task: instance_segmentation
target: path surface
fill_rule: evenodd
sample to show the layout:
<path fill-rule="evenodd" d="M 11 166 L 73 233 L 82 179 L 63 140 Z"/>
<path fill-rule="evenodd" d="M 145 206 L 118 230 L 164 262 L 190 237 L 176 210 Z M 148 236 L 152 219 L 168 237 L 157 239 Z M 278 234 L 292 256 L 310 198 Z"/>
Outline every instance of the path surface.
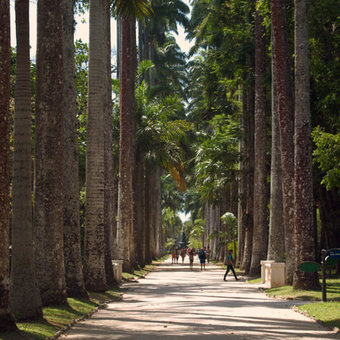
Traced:
<path fill-rule="evenodd" d="M 256 286 L 245 283 L 241 280 L 236 282 L 232 275 L 228 274 L 227 281 L 223 281 L 223 270 L 211 264 L 206 267 L 206 271 L 201 271 L 196 256 L 194 269 L 190 272 L 188 263 L 171 264 L 171 260 L 166 261 L 144 279 L 123 285 L 129 288 L 122 301 L 109 304 L 108 308 L 97 312 L 91 318 L 76 324 L 63 338 L 67 340 L 78 339 L 131 339 L 135 340 L 172 339 L 194 340 L 210 339 L 340 339 L 335 333 L 289 308 L 296 302 L 272 299 L 265 296 Z"/>

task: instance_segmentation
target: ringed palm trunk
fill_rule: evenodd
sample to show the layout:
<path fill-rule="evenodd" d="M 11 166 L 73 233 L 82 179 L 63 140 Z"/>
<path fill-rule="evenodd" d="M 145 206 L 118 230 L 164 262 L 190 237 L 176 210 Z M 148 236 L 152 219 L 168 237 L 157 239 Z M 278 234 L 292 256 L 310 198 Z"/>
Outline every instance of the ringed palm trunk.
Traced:
<path fill-rule="evenodd" d="M 55 1 L 39 0 L 38 6 L 37 70 L 36 93 L 36 168 L 35 195 L 35 254 L 36 272 L 42 299 L 43 305 L 61 303 L 66 303 L 66 292 L 63 247 L 63 132 L 64 106 L 63 67 L 63 43 L 62 0 Z"/>
<path fill-rule="evenodd" d="M 272 0 L 272 23 L 274 39 L 273 52 L 275 60 L 275 76 L 277 89 L 280 133 L 281 164 L 282 172 L 283 209 L 284 217 L 285 241 L 286 263 L 286 280 L 288 284 L 292 284 L 295 260 L 293 230 L 294 232 L 294 146 L 293 142 L 294 126 L 294 110 L 291 73 L 290 58 L 285 10 L 285 2 L 278 0 Z"/>
<path fill-rule="evenodd" d="M 295 34 L 295 120 L 294 179 L 294 220 L 295 252 L 295 269 L 293 281 L 293 285 L 294 289 L 316 289 L 320 286 L 317 273 L 302 272 L 299 268 L 300 263 L 307 261 L 315 261 L 315 229 L 313 211 L 312 157 L 311 134 L 310 91 L 309 66 L 308 27 L 307 0 L 294 0 Z"/>
<path fill-rule="evenodd" d="M 105 177 L 104 210 L 105 249 L 105 267 L 107 283 L 112 286 L 115 282 L 112 264 L 112 256 L 113 236 L 112 232 L 115 221 L 115 202 L 114 195 L 115 191 L 114 178 L 113 138 L 112 107 L 112 90 L 111 67 L 111 43 L 110 20 L 111 17 L 110 12 L 110 7 L 109 3 L 106 3 L 106 7 L 105 16 L 106 20 L 105 24 L 106 56 L 105 74 L 107 83 L 106 92 L 107 102 L 106 100 L 105 121 Z"/>
<path fill-rule="evenodd" d="M 267 132 L 266 125 L 266 93 L 264 81 L 266 56 L 266 47 L 264 35 L 265 31 L 262 24 L 263 20 L 262 16 L 257 11 L 255 19 L 255 135 L 254 148 L 255 152 L 254 159 L 254 218 L 253 241 L 252 256 L 250 270 L 250 275 L 258 275 L 261 271 L 260 261 L 266 259 L 267 251 L 268 228 L 267 215 L 267 187 L 266 182 L 267 178 L 266 163 L 266 136 Z"/>
<path fill-rule="evenodd" d="M 33 243 L 32 204 L 32 157 L 31 152 L 32 148 L 31 133 L 32 124 L 31 111 L 31 89 L 29 43 L 29 0 L 16 0 L 16 9 L 17 54 L 16 71 L 15 104 L 14 123 L 14 145 L 12 207 L 13 207 L 12 228 L 11 278 L 11 309 L 16 316 L 17 320 L 31 318 L 36 318 L 42 316 L 42 304 L 39 290 L 36 281 L 34 264 Z"/>
<path fill-rule="evenodd" d="M 280 134 L 279 125 L 278 108 L 277 91 L 275 69 L 275 53 L 272 56 L 272 130 L 271 153 L 271 163 L 270 186 L 270 211 L 269 232 L 269 236 L 267 260 L 273 260 L 277 262 L 283 262 L 284 258 L 284 232 L 283 209 L 282 184 L 281 159 L 280 144 Z M 272 35 L 272 43 L 274 46 L 275 42 Z"/>
<path fill-rule="evenodd" d="M 10 214 L 10 139 L 9 141 L 10 133 L 9 129 L 10 115 L 9 107 L 10 97 L 10 23 L 9 0 L 0 0 L 0 20 L 1 24 L 0 45 L 0 240 L 0 290 L 1 294 L 0 305 L 0 329 L 6 331 L 16 330 L 15 320 L 10 311 L 9 304 L 9 236 Z"/>
<path fill-rule="evenodd" d="M 254 203 L 253 205 L 254 191 L 254 117 L 254 105 L 255 101 L 254 96 L 254 86 L 252 80 L 248 78 L 249 84 L 245 91 L 244 107 L 245 123 L 246 147 L 246 154 L 247 156 L 245 162 L 246 181 L 245 186 L 245 216 L 244 220 L 245 224 L 245 240 L 243 258 L 241 268 L 247 274 L 249 273 L 252 251 L 253 229 L 253 211 Z M 253 59 L 250 55 L 248 62 L 249 67 L 253 68 Z"/>
<path fill-rule="evenodd" d="M 161 238 L 162 213 L 161 210 L 161 170 L 159 166 L 158 165 L 156 169 L 155 188 L 155 255 L 157 259 L 160 256 Z"/>
<path fill-rule="evenodd" d="M 65 276 L 67 292 L 68 296 L 87 296 L 85 288 L 82 266 L 81 251 L 80 224 L 80 215 L 79 178 L 77 126 L 77 119 L 76 114 L 77 110 L 76 95 L 74 49 L 74 0 L 70 1 L 63 1 L 63 16 L 64 48 L 64 101 L 65 105 L 64 128 L 64 252 Z"/>
<path fill-rule="evenodd" d="M 119 256 L 123 261 L 123 270 L 129 272 L 132 268 L 131 249 L 133 246 L 131 240 L 133 233 L 134 211 L 133 179 L 134 167 L 135 139 L 134 134 L 135 106 L 135 84 L 136 62 L 135 48 L 136 44 L 135 39 L 135 18 L 122 16 L 119 18 L 120 26 L 120 127 L 120 144 L 119 167 L 118 209 L 117 242 Z"/>
<path fill-rule="evenodd" d="M 105 87 L 108 85 L 105 77 L 105 66 L 106 56 L 104 47 L 106 43 L 104 31 L 106 27 L 105 24 L 105 12 L 106 0 L 90 0 L 90 29 L 89 52 L 89 68 L 88 101 L 87 136 L 86 163 L 86 223 L 85 236 L 84 263 L 85 285 L 88 290 L 101 291 L 106 290 L 107 286 L 105 268 L 104 204 L 104 125 L 106 94 Z"/>

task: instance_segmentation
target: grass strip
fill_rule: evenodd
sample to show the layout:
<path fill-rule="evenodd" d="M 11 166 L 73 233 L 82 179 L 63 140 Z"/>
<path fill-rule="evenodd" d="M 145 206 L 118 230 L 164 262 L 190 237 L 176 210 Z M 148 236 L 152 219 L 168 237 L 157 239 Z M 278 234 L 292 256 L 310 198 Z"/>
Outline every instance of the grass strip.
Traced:
<path fill-rule="evenodd" d="M 292 286 L 284 286 L 276 288 L 264 288 L 265 291 L 268 296 L 282 298 L 290 300 L 309 301 L 315 301 L 299 306 L 297 309 L 307 315 L 319 321 L 326 326 L 332 328 L 336 327 L 336 328 L 340 329 L 340 277 L 327 278 L 326 282 L 327 302 L 322 302 L 322 290 L 294 290 Z M 259 283 L 255 280 L 248 282 Z M 320 286 L 322 283 L 320 279 Z"/>
<path fill-rule="evenodd" d="M 67 305 L 57 305 L 45 307 L 43 309 L 43 315 L 42 319 L 33 321 L 29 320 L 22 322 L 17 322 L 18 331 L 14 332 L 10 332 L 0 333 L 0 340 L 19 340 L 23 339 L 28 340 L 43 340 L 52 338 L 60 331 L 70 326 L 77 320 L 82 319 L 93 313 L 94 311 L 107 303 L 114 301 L 119 301 L 122 297 L 123 292 L 127 289 L 116 287 L 114 287 L 109 290 L 104 292 L 88 292 L 90 298 L 67 298 Z M 134 271 L 132 274 L 128 273 L 123 273 L 123 277 L 125 281 L 135 280 L 137 278 L 145 277 L 153 268 L 169 256 L 165 256 L 144 267 Z"/>

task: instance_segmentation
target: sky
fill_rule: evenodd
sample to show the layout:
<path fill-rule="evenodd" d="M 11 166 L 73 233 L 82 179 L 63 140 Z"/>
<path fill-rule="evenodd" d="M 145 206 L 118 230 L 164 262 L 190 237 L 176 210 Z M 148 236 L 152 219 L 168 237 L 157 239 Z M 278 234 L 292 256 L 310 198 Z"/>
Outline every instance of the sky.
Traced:
<path fill-rule="evenodd" d="M 35 59 L 36 50 L 36 46 L 37 24 L 36 26 L 37 18 L 36 14 L 37 8 L 37 0 L 30 0 L 30 40 L 31 50 L 30 54 L 31 60 Z M 75 39 L 82 39 L 82 41 L 88 43 L 89 30 L 88 25 L 88 13 L 87 13 L 81 17 L 76 18 L 77 23 L 75 35 Z M 178 28 L 178 35 L 174 34 L 175 37 L 178 44 L 181 48 L 183 52 L 188 53 L 193 43 L 185 39 L 185 35 L 184 30 L 180 25 Z M 10 0 L 11 31 L 11 46 L 14 47 L 16 46 L 15 19 L 15 0 Z M 116 27 L 115 20 L 112 19 L 112 23 L 111 27 L 112 33 L 112 49 L 116 51 Z M 188 6 L 189 6 L 189 0 L 183 0 Z M 83 23 L 80 21 L 84 21 Z"/>

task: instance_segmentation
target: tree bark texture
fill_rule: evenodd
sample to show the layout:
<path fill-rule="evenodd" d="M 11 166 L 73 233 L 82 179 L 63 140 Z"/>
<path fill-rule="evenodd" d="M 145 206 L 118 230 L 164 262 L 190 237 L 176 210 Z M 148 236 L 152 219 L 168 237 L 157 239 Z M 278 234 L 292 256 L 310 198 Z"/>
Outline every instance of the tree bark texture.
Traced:
<path fill-rule="evenodd" d="M 35 208 L 35 254 L 36 272 L 43 304 L 44 305 L 66 302 L 66 292 L 63 247 L 63 138 L 64 106 L 63 57 L 63 34 L 62 11 L 62 1 L 40 0 L 38 6 L 37 70 L 36 93 L 36 128 L 35 132 L 36 152 Z"/>
<path fill-rule="evenodd" d="M 162 225 L 162 218 L 161 197 L 161 168 L 157 165 L 155 177 L 156 175 L 155 182 L 155 254 L 156 258 L 159 258 L 160 254 L 161 241 Z"/>
<path fill-rule="evenodd" d="M 17 46 L 15 100 L 14 127 L 14 147 L 13 170 L 12 209 L 12 241 L 11 264 L 11 284 L 10 293 L 11 309 L 16 316 L 16 320 L 31 318 L 37 318 L 42 316 L 42 303 L 38 286 L 36 281 L 34 261 L 33 244 L 32 199 L 32 146 L 31 133 L 32 129 L 31 102 L 30 58 L 29 49 L 29 0 L 17 0 L 15 5 L 16 9 L 16 22 Z"/>
<path fill-rule="evenodd" d="M 242 132 L 239 143 L 239 150 L 240 156 L 239 167 L 238 190 L 238 246 L 237 253 L 238 251 L 238 256 L 236 260 L 236 267 L 241 267 L 243 262 L 244 249 L 245 241 L 245 230 L 246 208 L 246 151 L 245 131 L 246 121 L 245 117 L 246 99 L 247 97 L 245 89 L 243 88 L 242 102 L 243 106 L 242 115 L 240 115 L 240 127 Z"/>
<path fill-rule="evenodd" d="M 114 168 L 113 131 L 112 112 L 112 89 L 111 66 L 111 39 L 110 22 L 111 18 L 110 11 L 110 5 L 108 0 L 105 5 L 105 26 L 106 56 L 106 62 L 105 66 L 106 70 L 105 75 L 107 83 L 106 90 L 105 125 L 105 140 L 104 144 L 105 152 L 105 163 L 104 167 L 105 175 L 104 212 L 105 247 L 105 270 L 107 283 L 111 286 L 116 283 L 114 276 L 112 264 L 112 248 L 113 242 L 112 238 L 113 236 L 112 231 L 114 227 L 116 210 L 115 207 L 115 199 L 114 197 L 115 193 Z"/>
<path fill-rule="evenodd" d="M 106 41 L 104 32 L 106 28 L 105 23 L 105 18 L 106 0 L 90 0 L 90 29 L 89 52 L 88 108 L 87 127 L 86 173 L 86 221 L 84 255 L 84 265 L 85 285 L 88 290 L 103 291 L 107 288 L 105 265 L 105 243 L 104 220 L 104 150 L 105 140 L 104 136 L 105 108 L 105 104 L 107 101 L 106 91 L 107 83 L 105 75 L 106 71 L 105 65 L 107 56 L 105 52 Z"/>
<path fill-rule="evenodd" d="M 10 21 L 9 0 L 0 0 L 0 20 L 1 24 L 0 45 L 0 240 L 1 238 L 0 247 L 0 329 L 10 331 L 16 329 L 15 321 L 10 311 L 9 304 L 9 285 L 10 281 L 9 272 L 9 236 L 10 214 L 10 138 L 10 113 L 9 109 L 10 93 Z"/>
<path fill-rule="evenodd" d="M 264 77 L 265 77 L 266 51 L 266 44 L 264 34 L 263 17 L 257 12 L 255 18 L 255 118 L 254 151 L 254 212 L 253 216 L 254 220 L 253 239 L 252 257 L 250 269 L 250 275 L 258 275 L 261 271 L 261 266 L 260 261 L 266 259 L 268 242 L 268 221 L 267 206 L 268 202 L 267 195 L 267 183 L 266 156 L 267 152 L 266 139 L 267 134 L 266 119 L 266 93 Z"/>
<path fill-rule="evenodd" d="M 280 126 L 280 138 L 281 156 L 282 178 L 283 204 L 285 236 L 286 266 L 286 280 L 288 284 L 292 284 L 295 259 L 293 231 L 294 231 L 294 145 L 293 141 L 294 129 L 294 114 L 293 91 L 292 93 L 293 84 L 291 74 L 291 66 L 288 39 L 285 6 L 285 1 L 277 0 L 272 0 L 271 5 L 271 11 L 273 38 L 274 39 L 273 52 L 275 59 L 275 72 L 278 100 L 278 106 Z"/>
<path fill-rule="evenodd" d="M 136 203 L 135 201 L 136 226 L 135 241 L 136 249 L 135 247 L 137 262 L 139 266 L 144 267 L 146 263 L 145 244 L 146 239 L 145 236 L 145 230 L 146 226 L 145 215 L 146 204 L 145 197 L 145 158 L 144 153 L 140 151 L 136 153 L 136 188 L 135 195 Z"/>
<path fill-rule="evenodd" d="M 120 144 L 119 167 L 118 209 L 117 243 L 120 257 L 123 261 L 123 267 L 124 271 L 131 271 L 131 247 L 130 242 L 133 229 L 134 215 L 134 204 L 133 181 L 132 176 L 134 172 L 133 169 L 134 165 L 135 139 L 132 135 L 135 130 L 134 126 L 135 114 L 135 76 L 136 72 L 135 37 L 135 19 L 122 16 L 119 18 L 120 24 L 120 125 Z"/>
<path fill-rule="evenodd" d="M 312 173 L 312 150 L 310 134 L 311 134 L 311 128 L 309 62 L 308 29 L 307 0 L 294 0 L 295 34 L 295 129 L 294 188 L 294 229 L 296 256 L 295 270 L 293 284 L 294 289 L 314 289 L 320 286 L 317 273 L 302 272 L 299 268 L 300 263 L 307 261 L 315 261 L 315 227 L 313 217 L 313 196 Z"/>
<path fill-rule="evenodd" d="M 272 54 L 272 129 L 271 152 L 271 162 L 270 185 L 270 209 L 269 232 L 269 236 L 267 260 L 272 260 L 276 262 L 284 262 L 284 253 L 285 249 L 284 244 L 284 232 L 283 209 L 282 184 L 281 158 L 280 145 L 280 133 L 279 126 L 278 107 L 277 92 L 275 68 L 275 54 Z M 272 38 L 272 44 L 273 42 L 273 36 Z"/>
<path fill-rule="evenodd" d="M 247 87 L 245 91 L 245 105 L 243 109 L 245 117 L 245 130 L 244 132 L 246 140 L 246 148 L 245 171 L 247 181 L 245 184 L 245 217 L 244 221 L 245 223 L 245 242 L 243 260 L 241 267 L 247 275 L 249 273 L 252 251 L 253 227 L 254 189 L 254 106 L 255 102 L 254 93 L 254 84 L 253 79 L 249 78 L 247 81 Z M 254 61 L 252 56 L 248 56 L 248 64 L 250 68 L 254 68 Z"/>
<path fill-rule="evenodd" d="M 64 102 L 65 106 L 64 119 L 64 216 L 64 258 L 66 287 L 68 296 L 87 296 L 84 280 L 81 255 L 80 220 L 79 165 L 77 126 L 77 112 L 75 75 L 74 42 L 74 0 L 70 1 L 63 1 L 64 66 Z"/>

